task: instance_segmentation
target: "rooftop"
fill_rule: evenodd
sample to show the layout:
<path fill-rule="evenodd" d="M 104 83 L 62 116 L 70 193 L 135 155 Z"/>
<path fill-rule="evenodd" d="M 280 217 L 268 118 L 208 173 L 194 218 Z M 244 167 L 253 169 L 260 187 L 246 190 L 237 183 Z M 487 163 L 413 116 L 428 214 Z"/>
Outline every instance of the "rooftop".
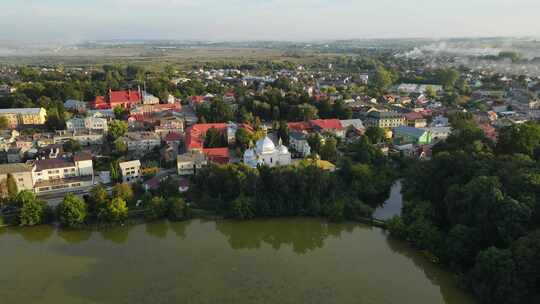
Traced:
<path fill-rule="evenodd" d="M 21 163 L 16 163 L 14 164 L 4 164 L 0 165 L 0 174 L 20 173 L 23 172 L 31 172 L 31 166 Z"/>

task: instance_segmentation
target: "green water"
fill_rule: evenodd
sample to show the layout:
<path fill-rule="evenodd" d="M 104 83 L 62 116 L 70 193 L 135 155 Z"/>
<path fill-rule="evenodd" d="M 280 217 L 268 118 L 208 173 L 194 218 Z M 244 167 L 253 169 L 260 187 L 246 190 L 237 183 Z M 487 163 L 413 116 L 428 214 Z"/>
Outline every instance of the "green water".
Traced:
<path fill-rule="evenodd" d="M 180 223 L 159 222 L 102 231 L 65 231 L 46 226 L 34 228 L 0 230 L 0 304 L 20 303 L 116 303 L 217 303 L 360 303 L 468 304 L 473 302 L 468 296 L 458 289 L 451 275 L 430 263 L 405 244 L 389 238 L 381 229 L 355 224 L 333 224 L 317 219 L 293 218 L 295 219 L 260 220 L 245 222 L 227 221 L 209 222 L 198 220 Z"/>

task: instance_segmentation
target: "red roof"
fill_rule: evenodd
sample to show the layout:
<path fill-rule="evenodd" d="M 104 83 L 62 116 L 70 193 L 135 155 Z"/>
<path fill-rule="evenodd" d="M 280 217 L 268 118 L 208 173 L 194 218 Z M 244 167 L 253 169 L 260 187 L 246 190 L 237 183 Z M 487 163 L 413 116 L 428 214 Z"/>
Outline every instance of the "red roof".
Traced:
<path fill-rule="evenodd" d="M 290 122 L 287 124 L 289 129 L 299 131 L 309 131 L 311 128 L 310 124 L 306 122 Z"/>
<path fill-rule="evenodd" d="M 142 93 L 138 90 L 129 90 L 115 91 L 109 90 L 107 96 L 96 96 L 95 100 L 93 104 L 93 108 L 98 109 L 112 109 L 118 106 L 126 108 L 130 108 L 134 105 L 142 102 Z"/>
<path fill-rule="evenodd" d="M 415 112 L 411 112 L 406 114 L 405 115 L 406 120 L 410 121 L 414 121 L 419 119 L 423 119 L 423 115 L 421 113 Z"/>
<path fill-rule="evenodd" d="M 172 132 L 168 134 L 167 134 L 165 138 L 165 141 L 178 141 L 182 140 L 183 137 L 182 134 L 176 132 Z"/>
<path fill-rule="evenodd" d="M 343 127 L 339 119 L 320 119 L 316 120 L 311 120 L 310 123 L 315 127 L 324 130 L 343 130 Z"/>
<path fill-rule="evenodd" d="M 206 149 L 203 149 L 203 153 L 205 153 L 210 161 L 220 164 L 226 164 L 230 162 L 229 149 L 227 148 L 210 148 Z"/>
<path fill-rule="evenodd" d="M 215 123 L 211 124 L 198 124 L 194 125 L 187 130 L 186 135 L 186 139 L 185 144 L 188 151 L 195 149 L 202 149 L 204 142 L 204 137 L 206 133 L 209 129 L 214 128 L 222 132 L 226 132 L 227 128 L 227 124 L 223 123 Z"/>

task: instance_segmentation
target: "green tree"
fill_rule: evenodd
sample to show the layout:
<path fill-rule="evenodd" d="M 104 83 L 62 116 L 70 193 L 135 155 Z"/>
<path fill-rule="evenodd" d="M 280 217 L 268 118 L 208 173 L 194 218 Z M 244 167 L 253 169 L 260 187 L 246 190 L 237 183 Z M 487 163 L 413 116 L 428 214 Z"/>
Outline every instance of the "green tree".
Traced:
<path fill-rule="evenodd" d="M 109 199 L 109 195 L 107 192 L 106 187 L 102 184 L 100 183 L 95 186 L 90 190 L 88 198 L 88 202 L 89 210 L 93 212 L 96 212 L 102 208 L 106 205 Z"/>
<path fill-rule="evenodd" d="M 278 138 L 282 140 L 282 143 L 286 146 L 290 145 L 289 144 L 289 129 L 286 121 L 280 121 L 279 124 L 278 128 L 277 133 Z"/>
<path fill-rule="evenodd" d="M 109 136 L 113 141 L 124 135 L 127 131 L 128 130 L 128 126 L 126 122 L 118 120 L 113 120 L 109 122 L 108 127 L 108 134 Z"/>
<path fill-rule="evenodd" d="M 34 193 L 27 191 L 22 191 L 17 195 L 16 202 L 20 208 L 19 223 L 20 226 L 32 226 L 41 224 L 45 221 L 46 211 L 47 207 L 45 203 L 37 198 Z"/>
<path fill-rule="evenodd" d="M 381 95 L 385 93 L 392 84 L 393 82 L 393 77 L 392 73 L 387 70 L 383 67 L 379 65 L 376 69 L 374 77 L 372 82 L 374 87 L 377 91 L 379 95 Z"/>
<path fill-rule="evenodd" d="M 436 75 L 439 81 L 443 86 L 444 88 L 448 90 L 454 88 L 457 81 L 458 81 L 459 77 L 459 72 L 452 68 L 444 68 L 446 69 L 441 69 L 437 71 Z"/>
<path fill-rule="evenodd" d="M 301 120 L 306 121 L 312 120 L 317 118 L 317 115 L 318 111 L 316 107 L 312 105 L 308 104 L 303 104 L 298 106 L 299 115 Z"/>
<path fill-rule="evenodd" d="M 209 148 L 214 148 L 223 147 L 227 146 L 227 142 L 225 136 L 220 131 L 215 128 L 210 128 L 206 133 L 205 137 L 204 146 L 204 147 Z"/>
<path fill-rule="evenodd" d="M 97 217 L 102 221 L 117 222 L 122 221 L 126 219 L 128 215 L 128 208 L 125 200 L 119 197 L 114 197 L 112 200 L 108 201 L 105 207 L 101 209 Z"/>
<path fill-rule="evenodd" d="M 182 198 L 177 196 L 178 197 L 172 197 L 168 199 L 167 198 L 168 212 L 168 216 L 169 220 L 174 221 L 180 221 L 186 219 L 189 215 L 189 208 L 188 206 Z"/>
<path fill-rule="evenodd" d="M 11 199 L 15 199 L 18 193 L 18 188 L 15 179 L 12 174 L 8 174 L 7 176 L 7 180 L 6 180 L 8 196 Z"/>
<path fill-rule="evenodd" d="M 373 127 L 368 127 L 366 130 L 365 134 L 369 139 L 371 143 L 376 144 L 383 142 L 385 139 L 385 130 L 379 127 L 375 126 Z"/>
<path fill-rule="evenodd" d="M 240 219 L 244 220 L 253 218 L 255 216 L 253 208 L 253 203 L 251 198 L 244 196 L 240 196 L 232 202 L 232 210 L 231 212 L 234 217 Z"/>
<path fill-rule="evenodd" d="M 5 116 L 1 116 L 0 119 L 0 129 L 6 129 L 10 127 L 8 119 Z"/>
<path fill-rule="evenodd" d="M 322 142 L 322 137 L 317 133 L 312 133 L 314 134 L 310 134 L 307 138 L 308 143 L 311 149 L 312 154 L 320 154 L 321 150 Z"/>
<path fill-rule="evenodd" d="M 132 187 L 127 183 L 122 183 L 120 184 L 116 184 L 113 188 L 113 197 L 116 198 L 120 198 L 126 202 L 127 203 L 132 203 L 134 200 L 134 193 Z"/>
<path fill-rule="evenodd" d="M 57 215 L 59 220 L 61 224 L 67 227 L 74 227 L 82 224 L 85 222 L 87 215 L 87 206 L 84 200 L 72 194 L 67 194 L 64 198 L 62 202 L 58 205 L 57 210 Z"/>
<path fill-rule="evenodd" d="M 481 252 L 477 257 L 475 266 L 470 275 L 472 289 L 479 298 L 482 303 L 504 304 L 509 303 L 515 303 L 516 298 L 514 296 L 518 290 L 516 279 L 516 267 L 510 251 L 498 249 L 494 247 L 491 247 L 486 250 Z"/>
<path fill-rule="evenodd" d="M 235 132 L 236 145 L 242 152 L 249 148 L 250 142 L 252 141 L 252 137 L 249 132 L 245 129 L 244 128 L 240 128 Z"/>
<path fill-rule="evenodd" d="M 329 161 L 334 162 L 337 160 L 337 141 L 335 138 L 331 137 L 325 140 L 325 142 L 320 149 L 320 155 L 321 159 Z"/>
<path fill-rule="evenodd" d="M 118 106 L 113 109 L 113 110 L 115 117 L 117 120 L 121 120 L 125 119 L 129 112 L 128 110 L 122 107 Z"/>
<path fill-rule="evenodd" d="M 149 200 L 145 203 L 145 210 L 144 214 L 146 219 L 153 220 L 155 220 L 163 218 L 166 216 L 168 207 L 166 201 L 163 197 L 158 196 L 154 196 Z"/>
<path fill-rule="evenodd" d="M 69 152 L 73 153 L 74 152 L 78 152 L 82 150 L 82 146 L 80 142 L 76 140 L 70 139 L 63 144 L 63 148 L 65 152 Z"/>

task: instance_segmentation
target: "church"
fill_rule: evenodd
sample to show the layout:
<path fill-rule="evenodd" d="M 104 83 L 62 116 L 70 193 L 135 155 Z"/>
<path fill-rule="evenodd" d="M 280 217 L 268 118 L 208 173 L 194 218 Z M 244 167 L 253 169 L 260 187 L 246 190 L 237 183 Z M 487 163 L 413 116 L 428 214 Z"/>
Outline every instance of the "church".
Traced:
<path fill-rule="evenodd" d="M 265 165 L 271 167 L 279 166 L 290 165 L 292 161 L 291 158 L 291 154 L 286 146 L 282 145 L 281 138 L 277 147 L 275 145 L 273 141 L 267 136 L 256 143 L 255 148 L 251 148 L 245 151 L 244 156 L 244 163 L 249 166 L 255 168 L 259 165 Z"/>

